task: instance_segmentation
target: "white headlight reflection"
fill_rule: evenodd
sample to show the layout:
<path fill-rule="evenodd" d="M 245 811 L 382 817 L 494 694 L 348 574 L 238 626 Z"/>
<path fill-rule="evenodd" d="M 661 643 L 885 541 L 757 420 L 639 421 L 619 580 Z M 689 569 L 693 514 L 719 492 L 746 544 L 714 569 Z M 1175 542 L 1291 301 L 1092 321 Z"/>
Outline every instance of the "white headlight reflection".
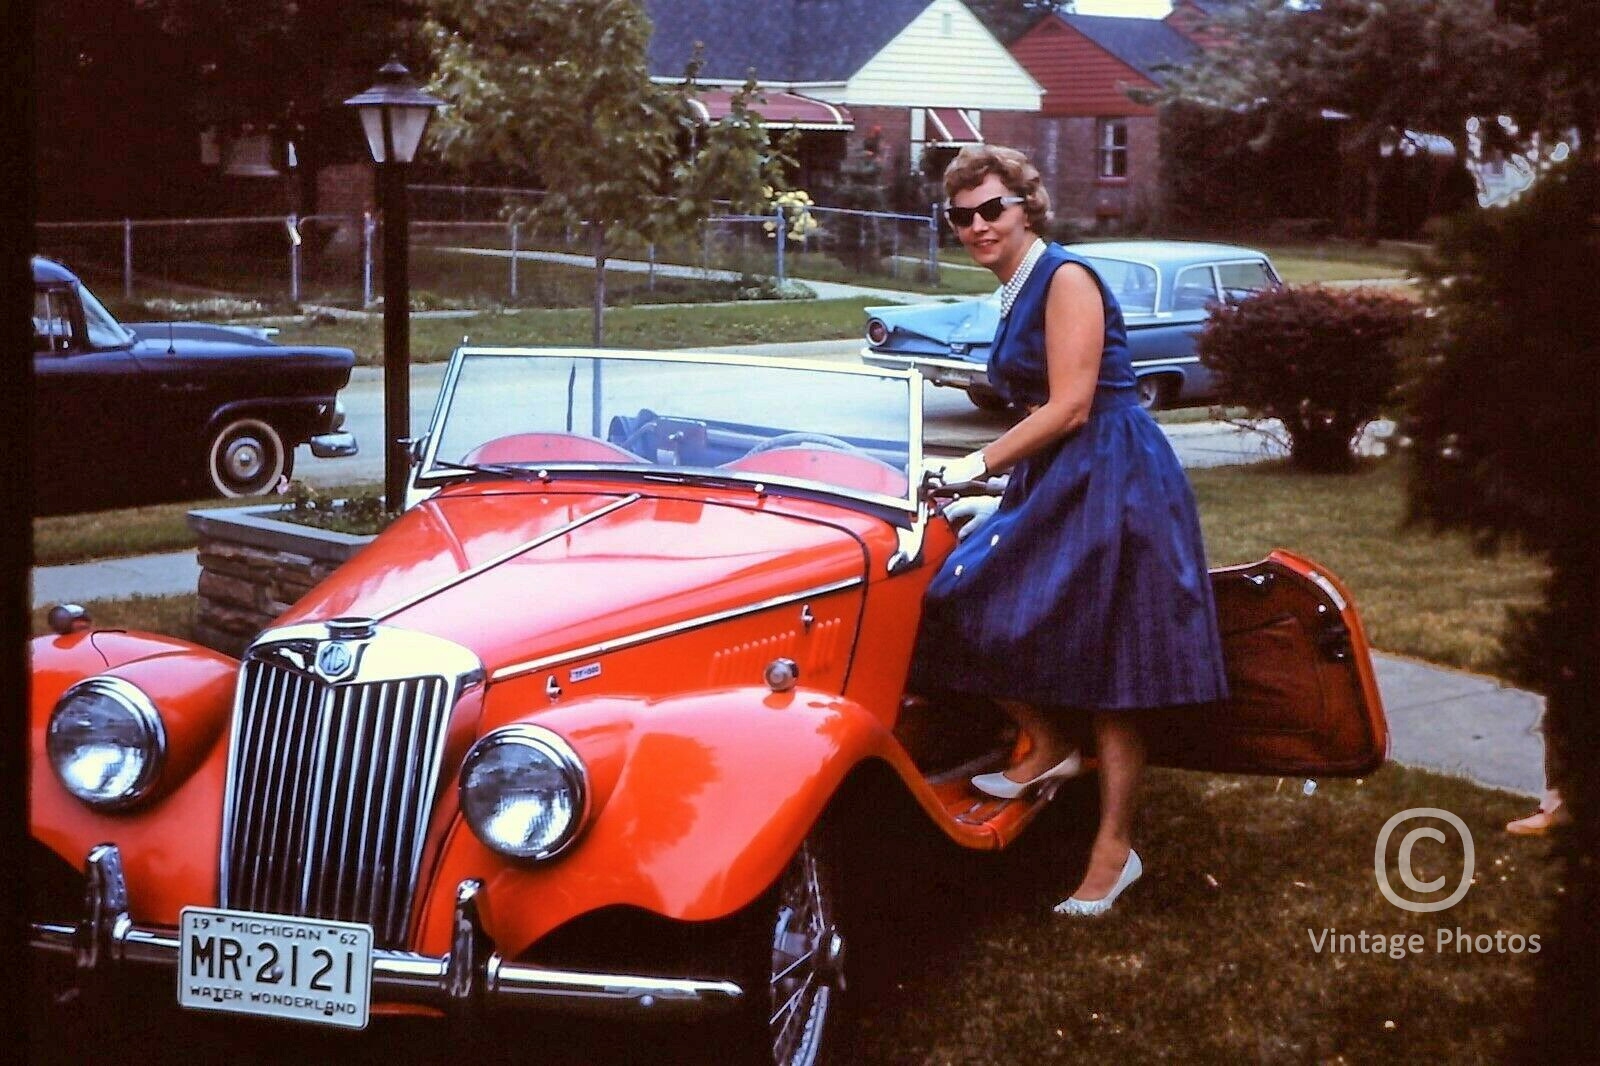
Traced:
<path fill-rule="evenodd" d="M 470 828 L 487 847 L 510 857 L 535 861 L 552 858 L 570 844 L 582 826 L 588 795 L 586 773 L 580 759 L 566 741 L 552 731 L 537 726 L 519 725 L 497 729 L 476 742 L 464 760 L 459 781 L 461 809 Z"/>
<path fill-rule="evenodd" d="M 160 717 L 149 697 L 131 683 L 116 677 L 95 677 L 71 686 L 57 702 L 47 728 L 46 749 L 50 764 L 65 788 L 79 800 L 93 807 L 114 808 L 131 804 L 146 794 L 154 782 L 165 752 L 166 737 Z"/>

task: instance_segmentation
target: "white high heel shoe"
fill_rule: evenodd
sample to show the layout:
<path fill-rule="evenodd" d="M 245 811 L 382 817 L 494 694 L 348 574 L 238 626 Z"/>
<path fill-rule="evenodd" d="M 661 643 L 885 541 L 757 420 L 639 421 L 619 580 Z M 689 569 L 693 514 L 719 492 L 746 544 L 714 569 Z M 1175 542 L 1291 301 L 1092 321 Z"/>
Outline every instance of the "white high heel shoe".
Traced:
<path fill-rule="evenodd" d="M 1072 917 L 1098 917 L 1108 912 L 1120 894 L 1140 877 L 1143 871 L 1142 863 L 1136 852 L 1130 849 L 1127 861 L 1113 886 L 1104 898 L 1096 900 L 1082 900 L 1072 896 L 1053 907 L 1054 913 Z"/>
<path fill-rule="evenodd" d="M 1009 778 L 1002 771 L 974 776 L 971 780 L 972 786 L 980 792 L 999 799 L 1013 799 L 1037 788 L 1053 792 L 1063 781 L 1082 774 L 1082 762 L 1081 753 L 1075 750 L 1060 762 L 1031 779 L 1019 782 Z"/>

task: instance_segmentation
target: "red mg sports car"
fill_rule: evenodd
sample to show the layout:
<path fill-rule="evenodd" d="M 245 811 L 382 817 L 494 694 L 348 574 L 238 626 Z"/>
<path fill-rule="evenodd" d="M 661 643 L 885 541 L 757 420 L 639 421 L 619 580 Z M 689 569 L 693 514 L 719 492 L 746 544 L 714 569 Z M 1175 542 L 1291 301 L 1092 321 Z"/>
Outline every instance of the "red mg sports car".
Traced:
<path fill-rule="evenodd" d="M 165 636 L 92 628 L 68 611 L 32 647 L 32 839 L 68 889 L 36 905 L 31 944 L 60 980 L 96 990 L 82 1009 L 154 980 L 184 1009 L 357 1029 L 395 1015 L 574 1011 L 684 1019 L 737 1041 L 750 1062 L 819 1064 L 839 1036 L 849 937 L 836 834 L 890 832 L 880 811 L 855 808 L 866 781 L 901 792 L 919 825 L 971 850 L 1007 848 L 1050 799 L 993 800 L 970 789 L 969 776 L 1006 765 L 1017 740 L 1003 723 L 904 689 L 925 586 L 956 541 L 942 510 L 950 492 L 923 477 L 921 380 L 914 372 L 693 354 L 464 347 L 453 354 L 426 436 L 415 444 L 409 509 L 372 543 L 259 636 L 238 660 Z M 1308 776 L 1365 775 L 1385 759 L 1388 734 L 1359 617 L 1338 580 L 1313 562 L 1279 550 L 1260 562 L 1213 573 L 1232 691 L 1230 702 L 1174 715 L 1151 761 L 1209 771 Z M 595 929 L 631 920 L 624 952 L 585 953 Z M 714 931 L 714 950 L 660 949 L 685 930 Z"/>

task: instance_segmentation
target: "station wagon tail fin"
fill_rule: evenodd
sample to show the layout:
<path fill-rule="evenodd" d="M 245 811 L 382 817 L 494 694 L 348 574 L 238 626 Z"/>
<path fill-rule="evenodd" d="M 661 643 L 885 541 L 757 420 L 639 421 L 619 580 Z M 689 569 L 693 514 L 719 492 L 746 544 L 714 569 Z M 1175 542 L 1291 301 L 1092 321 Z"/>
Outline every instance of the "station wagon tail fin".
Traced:
<path fill-rule="evenodd" d="M 1371 772 L 1385 760 L 1388 750 L 1388 730 L 1371 663 L 1370 650 L 1354 605 L 1337 579 L 1313 562 L 1279 549 L 1260 562 L 1211 571 L 1230 690 L 1228 701 L 1195 709 L 1176 709 L 1148 732 L 1152 764 L 1207 771 L 1299 776 L 1355 776 Z"/>

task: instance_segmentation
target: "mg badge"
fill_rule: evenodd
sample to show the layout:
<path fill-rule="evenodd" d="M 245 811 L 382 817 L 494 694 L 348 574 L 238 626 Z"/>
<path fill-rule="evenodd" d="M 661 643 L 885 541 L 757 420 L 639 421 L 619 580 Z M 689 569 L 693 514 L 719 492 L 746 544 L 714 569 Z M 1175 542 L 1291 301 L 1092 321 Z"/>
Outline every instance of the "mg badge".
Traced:
<path fill-rule="evenodd" d="M 350 672 L 354 664 L 354 657 L 350 649 L 345 643 L 331 642 L 323 645 L 318 654 L 316 661 L 317 670 L 328 680 L 333 681 L 341 679 Z"/>

